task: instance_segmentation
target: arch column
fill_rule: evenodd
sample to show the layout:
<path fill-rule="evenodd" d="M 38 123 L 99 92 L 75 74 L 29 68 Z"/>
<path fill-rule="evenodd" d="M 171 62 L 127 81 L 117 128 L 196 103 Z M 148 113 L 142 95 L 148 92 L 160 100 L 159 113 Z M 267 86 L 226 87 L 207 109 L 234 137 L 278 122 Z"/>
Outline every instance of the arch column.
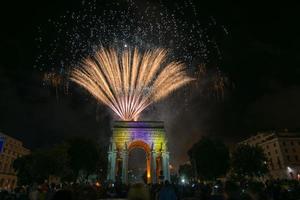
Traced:
<path fill-rule="evenodd" d="M 157 175 L 156 168 L 157 170 L 156 166 L 157 168 L 156 164 L 157 154 L 153 149 L 151 152 L 151 174 L 152 184 L 158 183 L 157 182 Z"/>
<path fill-rule="evenodd" d="M 122 183 L 127 184 L 128 184 L 128 150 L 127 148 L 123 150 L 122 153 L 121 158 L 122 156 Z"/>
<path fill-rule="evenodd" d="M 169 152 L 165 151 L 166 152 L 162 152 L 162 157 L 163 173 L 164 179 L 170 181 L 170 177 L 169 164 Z"/>
<path fill-rule="evenodd" d="M 147 183 L 150 184 L 151 182 L 151 157 L 149 152 L 147 152 L 146 155 L 147 173 L 146 171 L 147 175 L 146 173 L 147 179 Z"/>
<path fill-rule="evenodd" d="M 108 153 L 108 167 L 107 180 L 114 182 L 115 182 L 116 176 L 116 166 L 117 152 L 115 148 L 115 147 L 114 143 L 111 143 Z"/>

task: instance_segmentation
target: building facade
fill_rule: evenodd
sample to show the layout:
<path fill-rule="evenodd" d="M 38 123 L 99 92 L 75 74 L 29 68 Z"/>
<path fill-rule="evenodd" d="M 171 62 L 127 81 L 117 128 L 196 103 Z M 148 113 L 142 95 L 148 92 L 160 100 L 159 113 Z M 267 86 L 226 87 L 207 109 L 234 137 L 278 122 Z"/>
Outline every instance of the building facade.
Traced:
<path fill-rule="evenodd" d="M 30 151 L 24 147 L 22 142 L 21 141 L 4 134 L 0 132 L 0 137 L 3 143 L 2 151 L 0 153 L 0 189 L 12 189 L 16 187 L 17 183 L 17 178 L 16 173 L 13 168 L 13 163 L 15 159 L 24 155 L 26 155 L 30 153 Z"/>
<path fill-rule="evenodd" d="M 268 166 L 271 178 L 290 179 L 296 179 L 300 180 L 300 133 L 291 133 L 286 130 L 282 132 L 262 132 L 243 141 L 241 143 L 252 145 L 256 145 L 260 146 L 263 150 L 268 159 Z"/>

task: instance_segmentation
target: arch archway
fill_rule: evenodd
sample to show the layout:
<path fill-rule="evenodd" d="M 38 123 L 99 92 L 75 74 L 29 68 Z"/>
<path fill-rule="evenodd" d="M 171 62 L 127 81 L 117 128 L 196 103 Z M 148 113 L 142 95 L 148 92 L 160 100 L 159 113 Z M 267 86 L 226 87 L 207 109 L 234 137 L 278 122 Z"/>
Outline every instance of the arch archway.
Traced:
<path fill-rule="evenodd" d="M 130 151 L 135 148 L 139 148 L 143 149 L 146 153 L 146 154 L 150 154 L 151 150 L 151 148 L 145 141 L 141 140 L 135 140 L 133 141 L 129 144 L 128 149 Z"/>
<path fill-rule="evenodd" d="M 118 122 L 114 122 L 113 130 L 113 134 L 111 138 L 110 145 L 108 153 L 108 172 L 107 179 L 113 182 L 120 179 L 123 183 L 128 184 L 128 159 L 129 153 L 132 149 L 139 148 L 143 149 L 146 153 L 147 179 L 147 183 L 155 183 L 166 180 L 170 180 L 169 167 L 169 153 L 167 149 L 167 142 L 163 122 L 146 122 L 142 121 L 136 122 L 116 121 Z"/>
<path fill-rule="evenodd" d="M 149 145 L 145 141 L 141 140 L 136 140 L 132 142 L 131 142 L 128 147 L 128 151 L 129 155 L 130 156 L 133 150 L 137 149 L 141 149 L 145 152 L 146 158 L 145 160 L 146 164 L 146 181 L 147 183 L 151 183 L 151 161 L 151 149 Z"/>

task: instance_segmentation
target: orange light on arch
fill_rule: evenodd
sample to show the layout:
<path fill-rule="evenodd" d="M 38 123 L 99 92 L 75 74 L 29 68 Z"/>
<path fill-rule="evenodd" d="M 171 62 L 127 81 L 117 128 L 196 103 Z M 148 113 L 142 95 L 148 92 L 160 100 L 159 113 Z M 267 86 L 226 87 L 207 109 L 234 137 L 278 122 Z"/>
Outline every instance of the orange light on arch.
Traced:
<path fill-rule="evenodd" d="M 128 148 L 129 152 L 133 149 L 135 148 L 139 148 L 143 149 L 146 153 L 147 155 L 150 154 L 151 149 L 150 148 L 149 144 L 148 144 L 145 142 L 141 140 L 137 140 L 132 142 L 131 142 Z"/>

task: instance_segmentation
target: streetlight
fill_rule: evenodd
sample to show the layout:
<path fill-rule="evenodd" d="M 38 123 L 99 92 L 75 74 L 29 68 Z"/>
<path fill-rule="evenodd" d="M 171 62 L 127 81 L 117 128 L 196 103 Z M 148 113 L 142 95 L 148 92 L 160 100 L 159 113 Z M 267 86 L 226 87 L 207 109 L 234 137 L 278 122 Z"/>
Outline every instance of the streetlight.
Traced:
<path fill-rule="evenodd" d="M 184 177 L 181 178 L 181 183 L 184 184 L 185 184 L 186 181 Z"/>

